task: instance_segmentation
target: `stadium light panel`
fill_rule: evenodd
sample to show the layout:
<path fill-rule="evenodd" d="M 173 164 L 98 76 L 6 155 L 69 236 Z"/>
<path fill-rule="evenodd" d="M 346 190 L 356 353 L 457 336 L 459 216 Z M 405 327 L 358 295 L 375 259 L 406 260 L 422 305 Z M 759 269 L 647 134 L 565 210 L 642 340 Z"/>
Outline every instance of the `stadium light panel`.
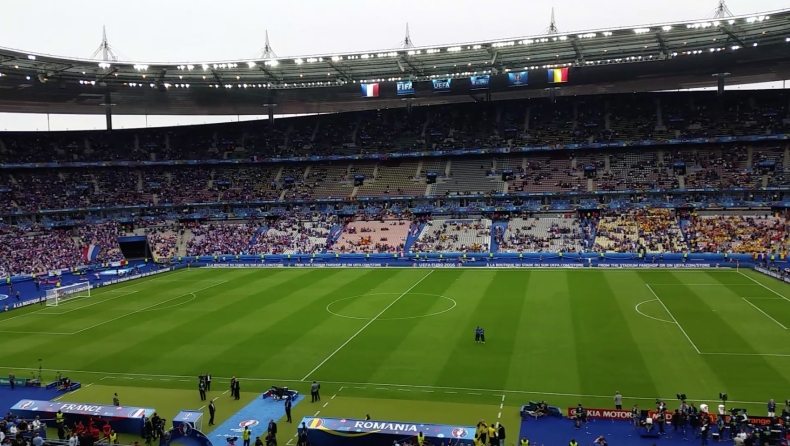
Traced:
<path fill-rule="evenodd" d="M 300 58 L 296 59 L 294 61 L 295 64 L 300 65 L 304 63 L 304 61 Z"/>
<path fill-rule="evenodd" d="M 28 80 L 30 80 L 30 76 L 26 76 L 26 80 L 30 81 Z"/>
<path fill-rule="evenodd" d="M 191 71 L 192 69 L 193 71 L 194 66 L 195 65 L 187 65 L 187 69 Z"/>
<path fill-rule="evenodd" d="M 734 51 L 735 50 L 741 49 L 740 48 L 740 46 L 739 45 L 735 45 L 730 48 Z"/>
<path fill-rule="evenodd" d="M 666 31 L 670 31 L 672 28 L 672 26 L 667 25 L 662 27 L 662 30 L 666 32 Z"/>
<path fill-rule="evenodd" d="M 26 57 L 30 60 L 36 60 L 36 56 L 34 55 L 29 55 Z"/>
<path fill-rule="evenodd" d="M 103 69 L 109 69 L 111 66 L 111 64 L 104 62 L 102 62 L 98 64 L 99 67 Z"/>
<path fill-rule="evenodd" d="M 204 71 L 208 70 L 210 68 L 209 65 L 205 64 L 202 64 L 202 67 Z"/>
<path fill-rule="evenodd" d="M 457 52 L 461 51 L 461 47 L 460 46 L 457 46 L 453 47 L 447 48 L 447 52 Z"/>
<path fill-rule="evenodd" d="M 253 68 L 257 65 L 256 64 L 254 61 L 251 61 L 247 62 L 247 64 L 249 68 Z"/>
<path fill-rule="evenodd" d="M 145 65 L 137 64 L 133 66 L 134 69 L 138 71 L 144 71 L 148 69 L 149 68 L 148 65 Z"/>
<path fill-rule="evenodd" d="M 729 21 L 728 19 L 728 24 L 731 25 L 733 25 L 735 22 L 735 20 L 730 19 Z"/>
<path fill-rule="evenodd" d="M 604 37 L 607 37 L 612 36 L 613 33 L 609 31 L 607 31 L 602 33 Z"/>

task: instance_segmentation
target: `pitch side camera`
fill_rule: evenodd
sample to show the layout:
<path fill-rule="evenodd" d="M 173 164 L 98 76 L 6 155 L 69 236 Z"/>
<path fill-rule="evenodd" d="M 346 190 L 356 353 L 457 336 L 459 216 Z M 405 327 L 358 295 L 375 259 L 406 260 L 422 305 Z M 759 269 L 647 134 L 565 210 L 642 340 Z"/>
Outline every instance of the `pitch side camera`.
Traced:
<path fill-rule="evenodd" d="M 728 395 L 725 393 L 720 393 L 719 395 L 719 399 L 720 399 L 724 402 L 726 402 L 728 399 Z"/>
<path fill-rule="evenodd" d="M 681 401 L 683 401 L 687 399 L 685 393 L 678 393 L 680 394 L 676 394 L 677 399 Z"/>

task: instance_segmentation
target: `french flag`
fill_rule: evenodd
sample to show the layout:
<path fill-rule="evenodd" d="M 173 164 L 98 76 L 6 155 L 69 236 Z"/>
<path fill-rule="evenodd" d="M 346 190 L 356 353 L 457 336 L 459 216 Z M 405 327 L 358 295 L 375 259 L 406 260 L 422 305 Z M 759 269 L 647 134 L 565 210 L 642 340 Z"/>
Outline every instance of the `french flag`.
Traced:
<path fill-rule="evenodd" d="M 374 83 L 370 84 L 361 84 L 361 91 L 363 97 L 379 97 L 379 83 Z"/>
<path fill-rule="evenodd" d="M 83 257 L 86 262 L 91 262 L 96 260 L 98 256 L 99 252 L 99 247 L 92 244 L 87 246 L 83 250 Z"/>

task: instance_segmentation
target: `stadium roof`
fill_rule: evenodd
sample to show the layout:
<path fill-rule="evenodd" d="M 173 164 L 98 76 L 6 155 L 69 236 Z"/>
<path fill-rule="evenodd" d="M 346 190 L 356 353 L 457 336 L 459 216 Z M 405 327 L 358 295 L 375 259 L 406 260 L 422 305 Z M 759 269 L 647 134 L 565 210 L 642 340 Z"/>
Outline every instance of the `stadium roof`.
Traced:
<path fill-rule="evenodd" d="M 790 78 L 790 8 L 756 15 L 685 22 L 666 23 L 448 45 L 295 57 L 199 62 L 136 62 L 66 58 L 0 47 L 0 111 L 52 113 L 103 113 L 97 106 L 111 103 L 115 114 L 265 114 L 264 104 L 277 105 L 276 113 L 313 113 L 404 106 L 404 98 L 396 95 L 394 82 L 412 80 L 418 92 L 410 99 L 415 105 L 547 95 L 544 70 L 552 68 L 570 68 L 570 79 L 558 94 L 583 94 L 684 88 L 717 85 L 715 75 L 727 72 L 729 84 L 782 80 Z M 434 79 L 458 79 L 458 87 L 448 94 L 432 95 L 430 87 L 418 88 Z M 529 71 L 530 86 L 520 89 L 507 89 L 506 73 Z M 469 92 L 469 77 L 491 75 L 490 90 Z M 363 99 L 360 94 L 360 83 L 381 83 L 380 97 Z"/>

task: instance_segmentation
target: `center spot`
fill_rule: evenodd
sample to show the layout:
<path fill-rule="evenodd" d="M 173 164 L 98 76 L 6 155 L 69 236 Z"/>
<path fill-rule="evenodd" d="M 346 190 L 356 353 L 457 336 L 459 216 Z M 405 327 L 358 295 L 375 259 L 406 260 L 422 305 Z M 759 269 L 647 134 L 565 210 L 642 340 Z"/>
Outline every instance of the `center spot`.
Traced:
<path fill-rule="evenodd" d="M 342 298 L 334 301 L 327 305 L 326 311 L 335 316 L 351 319 L 364 320 L 371 320 L 375 318 L 380 321 L 413 319 L 439 315 L 455 308 L 457 303 L 454 299 L 441 295 L 426 293 L 401 293 L 390 292 L 386 293 L 370 293 Z M 430 301 L 428 312 L 424 314 L 413 314 L 421 311 L 415 309 L 426 307 L 426 300 Z M 396 299 L 398 299 L 397 304 L 387 309 L 387 311 L 378 318 L 375 317 Z M 403 308 L 415 308 L 413 312 L 407 311 L 399 311 Z M 444 302 L 438 309 L 434 308 L 439 301 Z M 398 316 L 397 313 L 409 315 Z M 394 315 L 388 317 L 388 312 Z"/>

